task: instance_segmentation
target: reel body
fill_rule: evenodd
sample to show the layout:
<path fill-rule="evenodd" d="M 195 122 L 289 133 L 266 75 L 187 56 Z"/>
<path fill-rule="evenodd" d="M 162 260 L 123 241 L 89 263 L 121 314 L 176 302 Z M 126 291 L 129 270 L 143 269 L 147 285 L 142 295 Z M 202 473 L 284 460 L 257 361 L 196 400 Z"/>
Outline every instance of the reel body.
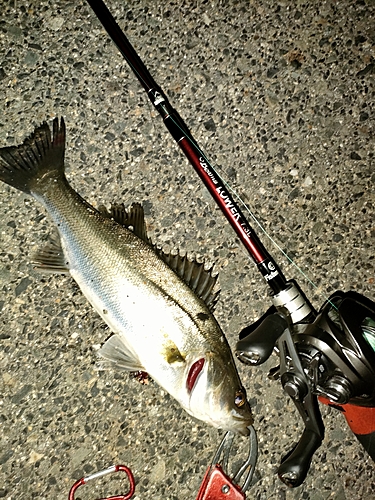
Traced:
<path fill-rule="evenodd" d="M 280 380 L 284 390 L 293 400 L 305 424 L 305 428 L 298 444 L 283 457 L 278 473 L 281 480 L 291 488 L 300 485 L 306 477 L 312 457 L 324 438 L 324 426 L 319 409 L 318 400 L 343 412 L 351 428 L 372 458 L 375 460 L 375 303 L 367 298 L 353 291 L 347 292 L 337 291 L 328 299 L 314 319 L 310 322 L 293 323 L 287 308 L 279 305 L 273 306 L 257 323 L 246 328 L 241 333 L 236 348 L 236 354 L 240 361 L 252 366 L 260 365 L 268 359 L 274 349 L 278 352 L 281 364 L 270 372 L 269 377 Z"/>

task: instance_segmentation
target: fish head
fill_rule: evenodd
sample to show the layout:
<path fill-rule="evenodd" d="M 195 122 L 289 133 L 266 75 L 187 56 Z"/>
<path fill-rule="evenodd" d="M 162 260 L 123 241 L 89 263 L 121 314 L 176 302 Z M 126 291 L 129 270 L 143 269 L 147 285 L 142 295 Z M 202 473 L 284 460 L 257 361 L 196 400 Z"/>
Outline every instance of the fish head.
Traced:
<path fill-rule="evenodd" d="M 189 414 L 217 428 L 229 430 L 242 435 L 249 435 L 248 427 L 253 424 L 253 419 L 245 390 L 241 384 L 233 359 L 229 357 L 225 359 L 217 353 L 209 352 L 190 363 L 186 379 L 186 389 L 188 393 L 188 407 L 185 408 Z"/>

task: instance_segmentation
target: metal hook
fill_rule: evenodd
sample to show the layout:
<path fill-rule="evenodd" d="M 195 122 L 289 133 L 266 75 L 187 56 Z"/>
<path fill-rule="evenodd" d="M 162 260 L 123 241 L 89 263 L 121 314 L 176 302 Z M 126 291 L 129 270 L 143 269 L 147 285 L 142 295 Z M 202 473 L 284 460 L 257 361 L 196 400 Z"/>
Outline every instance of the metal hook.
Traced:
<path fill-rule="evenodd" d="M 249 453 L 245 461 L 234 474 L 232 478 L 227 474 L 229 457 L 235 435 L 230 430 L 226 433 L 217 450 L 203 480 L 196 500 L 241 500 L 245 499 L 245 491 L 249 488 L 255 468 L 258 452 L 258 446 L 256 433 L 253 427 L 249 425 L 250 436 L 249 434 L 250 448 Z M 237 483 L 244 475 L 244 481 L 242 487 Z"/>

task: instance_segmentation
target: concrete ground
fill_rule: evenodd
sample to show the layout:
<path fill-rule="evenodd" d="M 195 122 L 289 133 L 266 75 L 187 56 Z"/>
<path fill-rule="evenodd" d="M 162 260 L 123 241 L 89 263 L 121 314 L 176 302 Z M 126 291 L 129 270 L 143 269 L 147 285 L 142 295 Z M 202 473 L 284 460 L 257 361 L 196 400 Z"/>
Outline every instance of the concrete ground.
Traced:
<path fill-rule="evenodd" d="M 353 289 L 375 300 L 374 141 L 375 4 L 372 0 L 312 1 L 227 0 L 191 1 L 106 0 L 110 8 L 152 74 L 169 97 L 218 171 L 251 209 L 265 229 L 315 286 L 277 250 L 263 232 L 258 233 L 289 279 L 296 278 L 316 308 L 332 291 Z M 192 419 L 154 383 L 144 386 L 124 375 L 95 371 L 95 349 L 110 333 L 70 277 L 38 274 L 30 265 L 30 255 L 48 237 L 53 225 L 41 206 L 30 197 L 1 184 L 0 195 L 0 499 L 67 499 L 69 488 L 76 479 L 116 463 L 126 463 L 136 475 L 136 499 L 193 500 L 223 433 Z M 66 172 L 74 188 L 93 205 L 138 201 L 144 204 L 150 236 L 165 249 L 181 249 L 215 264 L 223 291 L 215 314 L 233 348 L 240 330 L 261 315 L 270 305 L 267 287 L 243 247 L 152 109 L 143 90 L 84 0 L 2 0 L 0 17 L 0 146 L 19 144 L 41 122 L 63 114 L 67 125 Z M 303 428 L 301 418 L 279 384 L 266 378 L 269 369 L 278 364 L 276 355 L 260 368 L 238 367 L 253 409 L 259 442 L 259 462 L 248 498 L 274 500 L 375 499 L 375 467 L 337 411 L 321 407 L 327 433 L 303 485 L 293 490 L 280 483 L 276 471 L 281 458 L 298 439 Z M 121 491 L 117 475 L 110 480 L 83 487 L 80 498 L 96 498 Z M 246 440 L 237 437 L 235 464 L 244 459 Z"/>

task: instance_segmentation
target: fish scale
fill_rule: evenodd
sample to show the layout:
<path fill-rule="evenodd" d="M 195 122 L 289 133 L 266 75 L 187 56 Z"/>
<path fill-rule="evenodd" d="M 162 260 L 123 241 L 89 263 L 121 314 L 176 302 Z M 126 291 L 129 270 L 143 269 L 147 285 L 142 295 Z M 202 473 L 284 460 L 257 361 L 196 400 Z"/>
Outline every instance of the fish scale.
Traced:
<path fill-rule="evenodd" d="M 53 135 L 47 124 L 42 124 L 21 146 L 0 149 L 0 180 L 31 194 L 44 206 L 57 226 L 59 238 L 50 242 L 35 255 L 35 262 L 38 268 L 58 272 L 69 272 L 93 307 L 114 333 L 99 350 L 100 366 L 130 371 L 144 371 L 177 400 L 189 414 L 216 427 L 248 435 L 252 419 L 245 392 L 241 384 L 229 346 L 211 310 L 218 296 L 213 292 L 215 278 L 199 264 L 189 261 L 184 257 L 166 254 L 152 245 L 146 234 L 143 211 L 140 205 L 135 204 L 128 213 L 118 204 L 111 211 L 97 210 L 84 200 L 69 184 L 64 174 L 65 126 L 63 119 L 53 121 Z M 199 291 L 206 299 L 207 303 L 192 290 Z"/>

